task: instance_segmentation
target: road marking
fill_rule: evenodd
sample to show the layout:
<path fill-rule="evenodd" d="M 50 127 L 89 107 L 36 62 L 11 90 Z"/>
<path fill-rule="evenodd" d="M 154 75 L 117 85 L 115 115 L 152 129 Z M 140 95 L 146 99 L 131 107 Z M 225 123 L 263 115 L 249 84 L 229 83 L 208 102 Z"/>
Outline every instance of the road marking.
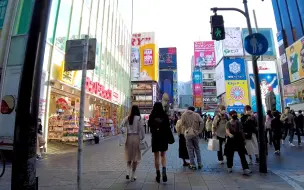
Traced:
<path fill-rule="evenodd" d="M 290 185 L 296 190 L 304 190 L 303 187 L 296 182 L 291 178 L 285 175 L 281 172 L 277 171 L 273 171 L 273 170 L 271 171 L 280 177 Z"/>

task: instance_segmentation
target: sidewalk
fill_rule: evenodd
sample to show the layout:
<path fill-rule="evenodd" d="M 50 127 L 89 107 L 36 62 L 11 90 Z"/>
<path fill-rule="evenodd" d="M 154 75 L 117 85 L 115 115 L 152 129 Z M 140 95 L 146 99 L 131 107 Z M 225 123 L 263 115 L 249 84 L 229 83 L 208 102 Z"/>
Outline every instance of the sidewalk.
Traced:
<path fill-rule="evenodd" d="M 131 189 L 154 190 L 160 189 L 177 190 L 195 190 L 197 189 L 204 190 L 208 189 L 213 190 L 227 189 L 231 190 L 238 189 L 248 190 L 267 189 L 289 190 L 290 189 L 295 189 L 278 175 L 270 171 L 267 175 L 263 175 L 258 172 L 257 166 L 251 167 L 254 172 L 250 177 L 242 176 L 239 160 L 235 154 L 235 166 L 234 171 L 231 175 L 226 172 L 226 166 L 217 164 L 216 152 L 207 151 L 206 143 L 201 143 L 202 158 L 204 166 L 203 170 L 195 171 L 190 171 L 188 168 L 182 167 L 182 162 L 178 157 L 178 140 L 172 145 L 170 145 L 167 155 L 168 181 L 166 184 L 157 184 L 155 180 L 154 159 L 150 149 L 144 153 L 143 158 L 138 168 L 137 175 L 138 178 L 136 182 L 128 182 L 125 178 L 126 165 L 124 158 L 123 147 L 118 147 L 118 138 L 113 138 L 102 142 L 98 145 L 86 146 L 84 153 L 84 165 L 83 186 L 85 190 L 93 190 L 112 189 L 116 190 Z M 37 163 L 37 176 L 39 176 L 39 190 L 72 190 L 77 189 L 76 174 L 77 152 L 73 152 L 59 155 L 50 155 Z M 4 177 L 0 181 L 0 190 L 10 190 L 10 169 L 8 169 Z M 146 139 L 150 144 L 150 138 L 148 134 Z"/>

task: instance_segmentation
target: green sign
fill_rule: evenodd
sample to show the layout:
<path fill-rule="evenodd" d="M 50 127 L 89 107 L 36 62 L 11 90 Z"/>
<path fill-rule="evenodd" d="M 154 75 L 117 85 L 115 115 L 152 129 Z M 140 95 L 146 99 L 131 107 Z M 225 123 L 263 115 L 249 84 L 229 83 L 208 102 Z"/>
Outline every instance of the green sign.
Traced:
<path fill-rule="evenodd" d="M 222 31 L 218 28 L 216 28 L 215 34 L 217 38 L 220 38 L 222 33 Z"/>
<path fill-rule="evenodd" d="M 5 17 L 8 3 L 8 0 L 0 0 L 0 29 L 2 29 L 4 24 Z"/>

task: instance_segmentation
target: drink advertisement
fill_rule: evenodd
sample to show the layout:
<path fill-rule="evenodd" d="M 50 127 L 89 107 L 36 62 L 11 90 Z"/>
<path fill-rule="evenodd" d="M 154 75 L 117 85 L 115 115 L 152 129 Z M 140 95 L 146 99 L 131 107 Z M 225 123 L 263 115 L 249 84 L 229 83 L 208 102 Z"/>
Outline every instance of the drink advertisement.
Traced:
<path fill-rule="evenodd" d="M 267 110 L 266 103 L 266 95 L 272 91 L 273 91 L 275 95 L 276 105 L 276 110 L 281 110 L 281 102 L 279 86 L 277 74 L 276 69 L 276 63 L 273 61 L 258 61 L 258 65 L 260 84 L 261 94 L 264 114 Z M 250 90 L 252 107 L 253 111 L 257 111 L 256 104 L 256 99 L 255 88 L 254 77 L 252 69 L 252 62 L 248 60 L 248 70 L 250 82 Z"/>
<path fill-rule="evenodd" d="M 302 79 L 304 76 L 304 37 L 303 37 L 297 41 L 292 45 L 286 49 L 286 55 L 288 63 L 289 73 L 290 77 L 290 81 L 293 82 Z"/>
<path fill-rule="evenodd" d="M 194 71 L 192 74 L 192 78 L 193 84 L 201 84 L 202 82 L 202 72 L 200 71 Z"/>
<path fill-rule="evenodd" d="M 248 89 L 247 81 L 245 80 L 228 80 L 230 81 L 225 81 L 226 85 L 226 95 L 227 111 L 229 112 L 233 110 L 237 111 L 239 113 L 243 113 L 244 111 L 244 106 L 249 104 Z"/>
<path fill-rule="evenodd" d="M 159 80 L 158 79 L 158 55 L 158 49 L 156 49 L 155 40 L 155 33 L 153 32 L 145 32 L 141 33 L 138 33 L 132 34 L 131 45 L 132 45 L 131 54 L 131 81 Z"/>
<path fill-rule="evenodd" d="M 177 56 L 176 47 L 172 47 L 168 48 L 159 48 L 159 69 L 177 69 Z"/>
<path fill-rule="evenodd" d="M 197 41 L 199 42 L 194 42 L 194 56 L 195 66 L 201 67 L 206 66 L 214 66 L 216 65 L 216 61 L 214 45 L 214 41 Z"/>
<path fill-rule="evenodd" d="M 160 100 L 165 92 L 166 93 L 167 93 L 169 97 L 170 101 L 170 103 L 173 103 L 173 96 L 174 98 L 173 91 L 173 71 L 159 71 L 159 79 L 160 95 Z"/>

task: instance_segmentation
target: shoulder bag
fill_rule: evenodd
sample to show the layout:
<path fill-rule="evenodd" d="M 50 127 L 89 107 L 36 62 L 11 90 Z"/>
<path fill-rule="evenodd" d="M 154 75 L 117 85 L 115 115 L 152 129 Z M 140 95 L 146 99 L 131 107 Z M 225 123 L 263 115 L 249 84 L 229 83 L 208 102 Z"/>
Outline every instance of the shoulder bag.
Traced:
<path fill-rule="evenodd" d="M 141 140 L 139 144 L 139 149 L 142 150 L 146 150 L 148 148 L 148 144 L 147 141 L 143 140 Z M 138 127 L 137 125 L 138 129 L 138 134 L 140 135 L 141 132 L 139 131 L 141 130 L 140 127 L 142 127 L 140 123 L 141 119 L 141 117 L 138 121 Z"/>

